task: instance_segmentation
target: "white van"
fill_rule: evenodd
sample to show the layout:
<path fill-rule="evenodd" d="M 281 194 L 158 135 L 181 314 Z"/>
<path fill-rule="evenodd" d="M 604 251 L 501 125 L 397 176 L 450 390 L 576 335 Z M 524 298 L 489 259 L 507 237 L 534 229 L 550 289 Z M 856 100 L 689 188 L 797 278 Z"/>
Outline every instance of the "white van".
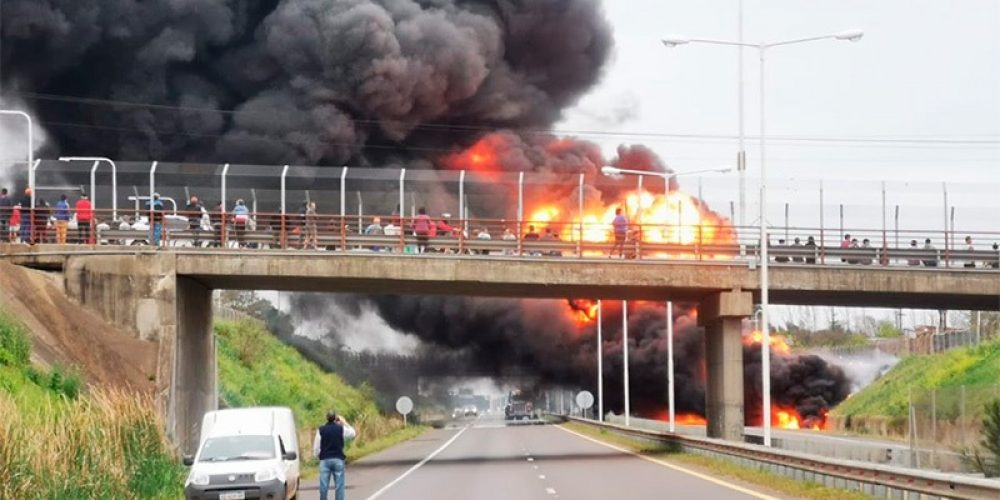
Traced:
<path fill-rule="evenodd" d="M 185 483 L 185 497 L 190 500 L 203 500 L 296 499 L 298 491 L 300 472 L 296 427 L 291 409 L 279 407 L 233 409 L 208 412 L 203 416 L 198 453 L 194 457 L 186 456 L 183 462 L 192 469 Z"/>

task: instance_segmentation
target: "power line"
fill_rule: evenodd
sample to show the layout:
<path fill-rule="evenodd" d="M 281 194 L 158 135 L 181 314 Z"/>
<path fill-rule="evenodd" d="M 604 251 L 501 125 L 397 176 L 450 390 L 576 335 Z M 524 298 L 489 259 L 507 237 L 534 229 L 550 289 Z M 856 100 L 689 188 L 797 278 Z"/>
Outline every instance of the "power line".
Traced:
<path fill-rule="evenodd" d="M 970 136 L 873 136 L 851 137 L 776 135 L 767 138 L 776 144 L 784 142 L 823 145 L 859 145 L 866 144 L 886 146 L 890 145 L 909 146 L 977 146 L 1000 147 L 1000 135 L 985 134 Z M 678 133 L 627 131 L 575 130 L 571 129 L 540 129 L 509 127 L 521 134 L 616 138 L 623 139 L 708 141 L 734 141 L 740 138 L 734 134 Z M 158 104 L 19 91 L 8 91 L 8 93 L 38 100 L 75 103 L 94 106 L 133 107 L 166 111 L 222 114 L 226 115 L 249 114 L 266 115 L 270 112 L 252 112 L 245 110 L 229 110 L 214 108 Z M 498 130 L 495 126 L 442 124 L 356 118 L 348 118 L 355 124 L 382 126 L 387 125 L 402 125 L 413 129 L 456 133 L 479 132 L 494 132 Z M 975 139 L 954 137 L 998 137 L 995 139 Z M 758 136 L 748 135 L 745 139 L 756 140 Z"/>

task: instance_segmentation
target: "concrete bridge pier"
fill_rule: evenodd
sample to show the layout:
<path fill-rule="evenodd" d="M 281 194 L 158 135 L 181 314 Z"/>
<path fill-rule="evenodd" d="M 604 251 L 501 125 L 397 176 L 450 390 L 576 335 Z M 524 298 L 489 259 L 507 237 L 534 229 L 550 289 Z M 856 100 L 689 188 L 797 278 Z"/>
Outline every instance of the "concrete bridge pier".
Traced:
<path fill-rule="evenodd" d="M 707 436 L 732 441 L 743 441 L 744 417 L 744 399 L 742 321 L 753 313 L 753 300 L 751 292 L 732 291 L 713 294 L 702 301 L 699 308 L 698 321 L 705 331 L 705 345 L 707 378 L 706 391 Z"/>
<path fill-rule="evenodd" d="M 197 449 L 201 417 L 208 411 L 215 410 L 219 407 L 216 392 L 216 357 L 213 327 L 212 291 L 194 279 L 178 276 L 176 280 L 176 305 L 177 323 L 172 391 L 170 395 L 167 415 L 168 431 L 172 433 L 175 441 L 185 453 L 194 453 Z"/>
<path fill-rule="evenodd" d="M 159 412 L 164 418 L 168 436 L 185 453 L 193 453 L 197 446 L 201 418 L 204 412 L 217 409 L 215 344 L 213 335 L 211 289 L 196 279 L 178 274 L 175 255 L 165 253 L 153 255 L 68 256 L 63 264 L 66 293 L 79 303 L 132 333 L 135 337 L 157 343 L 158 351 L 155 377 L 156 395 Z"/>

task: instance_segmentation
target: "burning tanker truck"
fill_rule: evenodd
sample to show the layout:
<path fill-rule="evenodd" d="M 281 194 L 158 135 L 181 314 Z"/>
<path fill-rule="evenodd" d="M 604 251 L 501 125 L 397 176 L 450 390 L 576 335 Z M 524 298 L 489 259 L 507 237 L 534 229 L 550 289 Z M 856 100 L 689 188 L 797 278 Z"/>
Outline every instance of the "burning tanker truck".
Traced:
<path fill-rule="evenodd" d="M 525 215 L 567 240 L 605 241 L 610 216 L 619 207 L 652 226 L 641 235 L 646 241 L 691 245 L 697 242 L 735 242 L 732 225 L 672 180 L 667 193 L 625 189 L 623 183 L 598 183 L 603 165 L 661 173 L 670 170 L 645 146 L 623 146 L 609 159 L 596 143 L 545 133 L 601 79 L 613 48 L 612 30 L 598 0 L 273 0 L 246 2 L 219 0 L 121 2 L 117 0 L 4 0 L 4 105 L 27 108 L 44 128 L 45 156 L 104 156 L 122 160 L 313 165 L 345 165 L 432 170 L 466 170 L 493 182 L 498 194 L 469 204 L 470 217 L 513 220 L 514 192 L 503 186 L 501 173 L 523 172 L 555 180 L 527 194 Z M 392 329 L 420 338 L 422 348 L 461 352 L 497 376 L 512 368 L 555 386 L 591 387 L 596 363 L 594 306 L 586 300 L 500 300 L 487 297 L 328 296 L 329 306 L 358 315 L 374 310 Z M 776 349 L 772 386 L 776 422 L 820 427 L 826 411 L 846 396 L 849 385 L 842 371 L 817 358 Z M 666 408 L 666 342 L 663 304 L 630 302 L 629 318 L 633 408 L 643 416 L 659 416 Z M 696 327 L 694 308 L 675 305 L 678 411 L 694 418 L 705 414 L 705 376 L 702 332 Z M 620 411 L 621 339 L 621 331 L 604 330 L 606 408 Z M 761 420 L 758 345 L 749 335 L 744 353 L 748 424 Z M 415 193 L 433 214 L 458 204 L 445 188 L 428 186 Z M 609 324 L 621 324 L 620 304 L 608 303 L 603 313 Z M 322 319 L 323 307 L 294 311 L 303 321 Z M 638 110 L 607 114 L 606 125 L 619 125 Z M 585 174 L 584 214 L 578 214 L 578 174 Z M 318 175 L 314 184 L 301 189 L 330 189 Z M 570 228 L 581 221 L 589 228 L 581 235 Z"/>

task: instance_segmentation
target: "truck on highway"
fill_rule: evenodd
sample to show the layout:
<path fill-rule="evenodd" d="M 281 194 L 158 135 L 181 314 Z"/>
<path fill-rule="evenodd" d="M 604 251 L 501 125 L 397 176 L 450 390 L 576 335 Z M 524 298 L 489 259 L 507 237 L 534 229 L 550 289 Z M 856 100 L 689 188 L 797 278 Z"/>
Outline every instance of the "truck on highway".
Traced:
<path fill-rule="evenodd" d="M 517 399 L 511 399 L 505 408 L 505 420 L 509 421 L 528 420 L 537 418 L 537 415 L 535 414 L 533 405 L 530 401 L 526 401 Z"/>

